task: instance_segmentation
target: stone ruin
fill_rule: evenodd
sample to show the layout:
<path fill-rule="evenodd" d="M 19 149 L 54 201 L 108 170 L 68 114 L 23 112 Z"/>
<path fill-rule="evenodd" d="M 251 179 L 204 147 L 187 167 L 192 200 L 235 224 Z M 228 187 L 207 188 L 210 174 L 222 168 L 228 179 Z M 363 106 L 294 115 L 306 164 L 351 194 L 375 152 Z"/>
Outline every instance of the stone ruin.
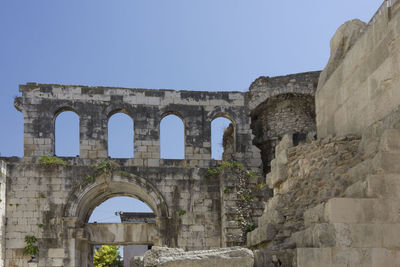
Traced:
<path fill-rule="evenodd" d="M 386 0 L 368 24 L 354 19 L 340 27 L 331 41 L 331 56 L 323 72 L 311 72 L 278 77 L 260 77 L 252 83 L 248 92 L 206 92 L 135 89 L 30 83 L 20 86 L 21 97 L 15 98 L 15 106 L 24 116 L 24 158 L 1 158 L 0 195 L 0 266 L 92 266 L 93 246 L 99 244 L 143 244 L 156 246 L 149 252 L 152 263 L 141 262 L 145 266 L 177 266 L 183 262 L 187 266 L 207 266 L 225 259 L 221 266 L 243 262 L 256 266 L 375 266 L 400 266 L 400 103 L 400 3 L 396 0 Z M 95 206 L 114 196 L 132 196 L 145 202 L 154 212 L 156 220 L 146 223 L 94 224 L 87 222 Z M 54 132 L 56 116 L 65 111 L 74 111 L 79 117 L 80 152 L 78 157 L 64 157 L 52 164 L 42 162 L 43 156 L 54 156 Z M 116 112 L 128 114 L 134 120 L 135 158 L 123 159 L 108 158 L 107 121 Z M 160 120 L 172 113 L 183 119 L 185 135 L 185 156 L 182 160 L 160 159 Z M 228 118 L 232 123 L 224 135 L 224 161 L 211 160 L 211 121 L 218 117 Z M 35 250 L 36 259 L 24 253 L 27 247 Z M 240 249 L 236 255 L 234 246 L 245 246 L 253 250 Z M 29 246 L 25 237 L 31 237 L 35 241 Z"/>

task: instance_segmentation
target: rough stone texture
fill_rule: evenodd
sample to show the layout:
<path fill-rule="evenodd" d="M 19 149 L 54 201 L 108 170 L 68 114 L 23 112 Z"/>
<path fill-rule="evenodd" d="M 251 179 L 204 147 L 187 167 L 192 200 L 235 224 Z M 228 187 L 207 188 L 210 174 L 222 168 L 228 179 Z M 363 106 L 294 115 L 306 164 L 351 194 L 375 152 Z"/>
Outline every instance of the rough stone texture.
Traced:
<path fill-rule="evenodd" d="M 316 109 L 318 134 L 321 138 L 331 134 L 341 135 L 352 134 L 361 135 L 366 128 L 389 114 L 399 106 L 400 100 L 399 60 L 400 15 L 398 11 L 400 5 L 399 1 L 385 1 L 379 11 L 379 16 L 374 17 L 374 23 L 363 27 L 359 21 L 353 21 L 342 26 L 334 37 L 330 60 L 321 77 L 316 94 Z M 360 37 L 360 30 L 364 32 Z"/>
<path fill-rule="evenodd" d="M 308 72 L 283 76 L 272 77 L 268 77 L 262 76 L 258 78 L 250 85 L 249 90 L 249 106 L 250 110 L 254 110 L 258 106 L 270 98 L 275 96 L 292 93 L 294 94 L 315 95 L 317 87 L 320 71 L 313 72 Z"/>
<path fill-rule="evenodd" d="M 375 155 L 371 154 L 370 149 L 365 149 L 366 139 L 361 142 L 360 151 L 368 151 L 368 157 L 364 162 L 369 162 L 371 166 L 354 182 L 345 192 L 345 197 L 329 199 L 324 203 L 304 212 L 304 218 L 307 229 L 303 231 L 295 233 L 292 237 L 298 247 L 304 247 L 297 249 L 297 266 L 320 266 L 321 263 L 337 266 L 333 264 L 344 264 L 348 266 L 398 266 L 400 244 L 396 238 L 400 233 L 400 219 L 398 211 L 400 209 L 399 180 L 400 169 L 396 168 L 400 155 L 399 139 L 400 133 L 398 129 L 389 128 L 381 132 Z M 387 118 L 374 125 L 374 129 L 378 129 L 384 125 L 390 125 L 400 117 L 395 120 Z M 362 138 L 371 140 L 370 130 Z M 385 153 L 390 153 L 390 157 L 384 157 Z M 355 174 L 360 173 L 356 170 Z"/>
<path fill-rule="evenodd" d="M 130 263 L 130 267 L 144 267 L 144 261 L 143 256 L 134 256 L 131 261 Z"/>
<path fill-rule="evenodd" d="M 178 267 L 185 267 L 189 266 L 194 267 L 207 267 L 211 266 L 230 267 L 253 267 L 254 263 L 254 256 L 252 251 L 248 249 L 237 247 L 209 250 L 185 252 L 183 249 L 174 249 L 162 247 L 154 247 L 144 255 L 144 267 L 151 267 L 165 266 Z"/>
<path fill-rule="evenodd" d="M 251 115 L 252 122 L 251 125 L 254 135 L 253 144 L 261 149 L 261 155 L 263 162 L 263 167 L 264 173 L 270 172 L 270 161 L 273 159 L 275 147 L 283 136 L 288 133 L 296 133 L 301 135 L 305 135 L 309 133 L 316 134 L 314 96 L 314 91 L 309 90 L 314 88 L 312 82 L 316 82 L 318 72 L 312 75 L 313 80 L 305 76 L 309 86 L 307 89 L 302 88 L 302 90 L 298 89 L 296 93 L 284 87 L 285 90 L 278 91 L 280 94 L 275 93 L 275 95 L 269 97 L 262 103 L 252 110 Z M 291 81 L 293 85 L 298 85 L 297 81 L 294 77 Z M 296 79 L 302 79 L 304 76 L 296 75 Z M 301 80 L 298 83 L 303 86 Z M 268 86 L 265 90 L 269 90 Z"/>
<path fill-rule="evenodd" d="M 251 84 L 249 91 L 249 104 L 251 111 L 251 126 L 254 137 L 253 142 L 261 151 L 261 155 L 263 163 L 263 169 L 264 175 L 270 171 L 270 163 L 274 156 L 274 149 L 284 135 L 288 133 L 299 133 L 306 134 L 311 132 L 315 134 L 316 129 L 315 122 L 315 116 L 314 97 L 320 72 L 317 71 L 277 77 L 260 77 Z"/>
<path fill-rule="evenodd" d="M 294 253 L 293 249 L 296 245 L 294 233 L 305 229 L 307 220 L 303 218 L 304 212 L 311 207 L 315 207 L 333 197 L 343 195 L 346 189 L 352 182 L 354 178 L 349 176 L 349 171 L 360 163 L 361 159 L 358 151 L 360 138 L 354 136 L 344 137 L 331 137 L 293 146 L 293 135 L 285 135 L 275 150 L 275 158 L 272 162 L 272 170 L 267 176 L 267 183 L 274 191 L 274 195 L 265 205 L 264 213 L 258 220 L 258 228 L 248 234 L 248 246 L 268 248 L 269 250 L 261 252 L 275 257 L 281 261 L 289 262 L 293 257 Z"/>
<path fill-rule="evenodd" d="M 225 168 L 219 175 L 221 195 L 221 247 L 241 246 L 246 245 L 247 239 L 247 233 L 249 229 L 262 214 L 263 210 L 263 201 L 265 198 L 265 187 L 262 181 L 261 175 L 255 173 L 250 176 L 247 170 L 239 168 Z"/>

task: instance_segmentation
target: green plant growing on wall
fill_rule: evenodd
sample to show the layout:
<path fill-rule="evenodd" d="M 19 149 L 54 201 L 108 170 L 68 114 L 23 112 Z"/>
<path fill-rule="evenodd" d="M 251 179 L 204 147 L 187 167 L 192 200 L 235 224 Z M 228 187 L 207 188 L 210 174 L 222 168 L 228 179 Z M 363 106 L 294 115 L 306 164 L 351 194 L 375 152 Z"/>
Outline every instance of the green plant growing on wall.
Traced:
<path fill-rule="evenodd" d="M 233 161 L 222 161 L 221 164 L 213 168 L 209 168 L 206 173 L 205 175 L 205 179 L 206 178 L 214 177 L 220 174 L 222 170 L 226 168 L 229 169 L 237 169 L 241 170 L 244 169 L 244 165 L 242 163 Z"/>
<path fill-rule="evenodd" d="M 63 160 L 55 156 L 42 156 L 38 158 L 37 163 L 40 166 L 46 168 L 50 168 L 58 166 L 65 166 L 66 164 L 67 163 Z"/>
<path fill-rule="evenodd" d="M 245 228 L 246 232 L 250 232 L 254 230 L 256 227 L 256 225 L 252 222 L 251 222 L 247 224 Z"/>
<path fill-rule="evenodd" d="M 23 250 L 23 254 L 25 255 L 32 256 L 38 256 L 39 252 L 39 249 L 37 245 L 36 246 L 37 238 L 34 236 L 25 236 L 25 241 L 26 245 Z"/>
<path fill-rule="evenodd" d="M 182 216 L 186 214 L 186 211 L 181 209 L 178 211 L 178 216 Z"/>
<path fill-rule="evenodd" d="M 119 164 L 113 161 L 100 160 L 100 161 L 95 164 L 91 166 L 93 168 L 93 172 L 85 177 L 84 180 L 84 182 L 94 182 L 96 178 L 96 177 L 100 176 L 104 174 L 109 175 L 111 175 L 115 169 L 119 168 Z"/>
<path fill-rule="evenodd" d="M 227 187 L 225 187 L 224 192 L 226 194 L 227 194 L 231 193 L 231 189 Z"/>
<path fill-rule="evenodd" d="M 214 168 L 208 168 L 206 174 L 205 173 L 205 178 L 208 178 L 218 175 L 219 173 L 218 169 Z"/>
<path fill-rule="evenodd" d="M 258 174 L 257 173 L 252 171 L 248 171 L 247 174 L 248 174 L 250 179 L 258 178 Z"/>

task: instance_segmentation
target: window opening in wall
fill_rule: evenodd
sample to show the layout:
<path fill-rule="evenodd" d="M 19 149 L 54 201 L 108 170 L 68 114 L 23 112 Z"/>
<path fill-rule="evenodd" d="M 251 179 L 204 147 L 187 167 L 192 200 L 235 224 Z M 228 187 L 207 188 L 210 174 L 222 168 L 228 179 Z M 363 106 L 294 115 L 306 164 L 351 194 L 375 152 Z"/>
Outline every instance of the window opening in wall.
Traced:
<path fill-rule="evenodd" d="M 232 122 L 228 119 L 223 117 L 219 117 L 215 119 L 214 119 L 211 124 L 211 147 L 212 159 L 218 160 L 222 160 L 222 156 L 224 151 L 223 144 L 223 136 L 226 129 L 228 128 L 231 123 Z"/>
<path fill-rule="evenodd" d="M 113 158 L 132 158 L 134 155 L 134 124 L 133 119 L 129 116 L 123 113 L 116 113 L 109 118 L 108 125 L 108 155 Z"/>
<path fill-rule="evenodd" d="M 89 219 L 89 223 L 155 223 L 155 215 L 150 207 L 145 203 L 137 199 L 130 197 L 115 197 L 107 200 L 102 203 L 94 209 Z M 104 244 L 102 245 L 94 245 L 92 249 L 93 261 L 95 263 L 101 260 L 101 255 L 108 252 L 117 252 L 113 266 L 129 267 L 132 259 L 137 256 L 143 256 L 146 251 L 152 248 L 152 246 L 148 244 L 136 245 L 131 245 L 127 244 L 121 245 L 116 245 L 112 246 L 108 244 Z"/>
<path fill-rule="evenodd" d="M 79 140 L 79 116 L 75 113 L 71 111 L 66 111 L 61 113 L 56 117 L 55 124 L 55 153 L 57 156 L 74 157 L 80 154 Z"/>
<path fill-rule="evenodd" d="M 160 157 L 164 159 L 184 159 L 185 153 L 185 146 L 184 125 L 183 121 L 179 117 L 175 115 L 168 115 L 161 120 L 160 127 Z"/>

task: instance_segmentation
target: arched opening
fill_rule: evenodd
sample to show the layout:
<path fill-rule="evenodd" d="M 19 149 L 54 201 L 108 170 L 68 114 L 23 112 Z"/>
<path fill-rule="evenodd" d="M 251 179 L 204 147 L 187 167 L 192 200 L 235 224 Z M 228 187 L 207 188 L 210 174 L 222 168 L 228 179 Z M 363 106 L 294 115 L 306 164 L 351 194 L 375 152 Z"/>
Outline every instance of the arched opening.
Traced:
<path fill-rule="evenodd" d="M 75 112 L 71 111 L 63 111 L 56 116 L 55 123 L 55 153 L 57 156 L 74 157 L 79 155 L 80 146 L 79 145 L 80 140 L 79 135 L 79 116 Z"/>
<path fill-rule="evenodd" d="M 185 159 L 185 145 L 184 124 L 181 118 L 175 115 L 166 115 L 161 121 L 160 124 L 160 157 L 164 159 Z"/>
<path fill-rule="evenodd" d="M 108 125 L 108 156 L 114 158 L 130 158 L 134 157 L 134 124 L 133 119 L 129 116 L 120 112 L 113 115 L 109 118 Z"/>
<path fill-rule="evenodd" d="M 93 247 L 96 245 L 165 245 L 173 244 L 171 235 L 167 227 L 168 226 L 169 214 L 168 207 L 164 198 L 156 186 L 148 180 L 126 172 L 117 172 L 111 175 L 103 175 L 99 176 L 92 182 L 88 184 L 83 184 L 71 193 L 65 206 L 64 213 L 65 223 L 73 225 L 77 232 L 76 234 L 84 237 L 83 239 L 71 240 L 75 250 L 75 264 L 78 266 L 92 266 L 94 252 Z M 122 196 L 133 197 L 147 204 L 155 214 L 156 218 L 155 223 L 90 223 L 89 219 L 96 207 L 109 199 Z"/>
<path fill-rule="evenodd" d="M 135 198 L 131 197 L 123 196 L 114 197 L 107 200 L 103 202 L 94 209 L 89 218 L 89 223 L 121 223 L 121 213 L 129 212 L 148 213 L 154 213 L 152 209 L 144 202 Z"/>
<path fill-rule="evenodd" d="M 212 159 L 219 160 L 229 160 L 232 155 L 228 155 L 228 153 L 233 154 L 234 150 L 234 125 L 231 120 L 221 116 L 212 120 L 211 125 L 211 151 Z"/>
<path fill-rule="evenodd" d="M 89 223 L 110 225 L 110 227 L 115 227 L 114 223 L 125 224 L 155 224 L 155 215 L 152 209 L 144 202 L 132 197 L 119 196 L 111 198 L 98 205 L 93 211 L 89 219 Z M 132 244 L 126 243 L 115 246 L 107 244 L 94 244 L 91 250 L 93 254 L 93 262 L 95 263 L 101 259 L 106 250 L 113 250 L 117 249 L 118 254 L 114 254 L 114 264 L 122 264 L 122 266 L 131 266 L 129 264 L 134 257 L 143 256 L 145 252 L 151 248 L 152 244 Z M 91 229 L 100 229 L 100 227 L 94 228 Z"/>

